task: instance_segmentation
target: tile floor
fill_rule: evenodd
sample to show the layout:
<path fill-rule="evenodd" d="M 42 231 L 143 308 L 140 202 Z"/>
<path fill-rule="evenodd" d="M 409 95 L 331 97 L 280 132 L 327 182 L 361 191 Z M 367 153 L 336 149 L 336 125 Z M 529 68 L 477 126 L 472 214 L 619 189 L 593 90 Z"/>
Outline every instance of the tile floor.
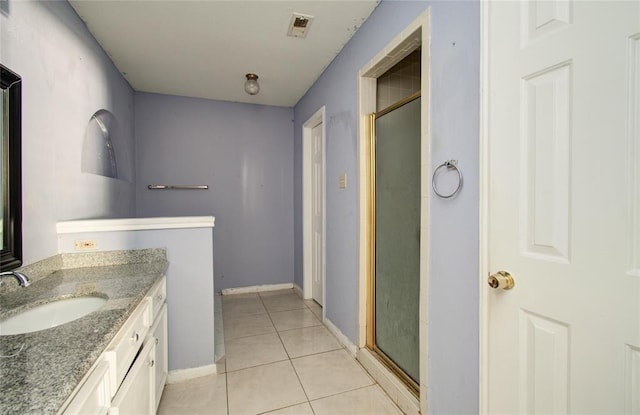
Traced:
<path fill-rule="evenodd" d="M 401 415 L 402 413 L 360 365 L 340 344 L 321 322 L 323 310 L 315 302 L 301 299 L 292 289 L 259 293 L 222 296 L 224 335 L 226 358 L 226 372 L 165 386 L 158 414 L 190 414 L 239 415 L 243 414 L 330 415 L 348 414 L 353 415 Z"/>

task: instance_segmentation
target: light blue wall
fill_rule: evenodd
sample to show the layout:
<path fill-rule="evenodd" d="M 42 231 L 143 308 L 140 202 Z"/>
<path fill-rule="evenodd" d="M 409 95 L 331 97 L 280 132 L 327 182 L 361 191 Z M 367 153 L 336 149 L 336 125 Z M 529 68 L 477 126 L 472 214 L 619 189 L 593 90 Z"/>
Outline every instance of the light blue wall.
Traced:
<path fill-rule="evenodd" d="M 134 176 L 128 178 L 132 181 L 118 180 L 81 172 L 81 155 L 85 129 L 92 115 L 99 109 L 107 109 L 117 117 L 119 124 L 118 151 L 122 154 L 118 164 L 128 171 L 133 171 L 134 148 L 133 129 L 133 91 L 66 1 L 31 2 L 10 0 L 2 2 L 0 17 L 0 62 L 22 76 L 23 230 L 24 264 L 29 264 L 57 253 L 55 222 L 61 220 L 94 217 L 125 217 L 134 215 Z"/>
<path fill-rule="evenodd" d="M 322 106 L 326 106 L 327 167 L 326 216 L 326 293 L 325 304 L 327 317 L 356 344 L 357 337 L 358 222 L 356 84 L 358 70 L 363 66 L 412 21 L 429 7 L 431 15 L 431 137 L 430 148 L 432 166 L 436 166 L 446 159 L 458 159 L 464 175 L 464 187 L 456 198 L 445 201 L 433 196 L 429 209 L 430 213 L 428 370 L 428 406 L 430 414 L 462 414 L 478 412 L 478 179 L 480 2 L 434 1 L 383 1 L 314 85 L 294 108 L 295 120 L 295 247 L 296 251 L 295 282 L 302 286 L 302 142 L 302 124 Z M 345 172 L 350 179 L 348 189 L 338 189 L 338 175 Z"/>
<path fill-rule="evenodd" d="M 447 159 L 457 159 L 464 176 L 464 186 L 457 198 L 446 200 L 433 197 L 430 207 L 430 266 L 428 303 L 429 313 L 429 346 L 428 367 L 429 387 L 428 404 L 432 414 L 447 413 L 455 414 L 478 413 L 479 323 L 479 188 L 478 184 L 480 91 L 479 57 L 480 35 L 479 3 L 443 3 L 434 4 L 432 20 L 434 36 L 432 43 L 432 75 L 431 110 L 432 124 L 431 161 L 434 168 Z"/>
<path fill-rule="evenodd" d="M 226 288 L 292 282 L 294 262 L 293 235 L 293 139 L 292 108 L 233 103 L 146 93 L 135 93 L 135 120 L 137 152 L 137 217 L 211 215 L 216 216 L 216 229 L 214 233 L 215 291 Z M 207 191 L 183 190 L 147 190 L 148 184 L 205 184 L 211 187 Z"/>

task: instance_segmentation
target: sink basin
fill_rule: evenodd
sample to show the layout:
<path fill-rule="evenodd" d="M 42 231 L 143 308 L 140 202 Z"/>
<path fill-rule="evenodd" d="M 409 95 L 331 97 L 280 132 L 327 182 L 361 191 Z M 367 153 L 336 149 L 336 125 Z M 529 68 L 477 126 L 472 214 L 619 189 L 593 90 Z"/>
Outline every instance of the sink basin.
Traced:
<path fill-rule="evenodd" d="M 73 321 L 97 310 L 103 306 L 107 300 L 105 298 L 90 296 L 78 297 L 62 299 L 27 309 L 20 313 L 0 321 L 0 335 L 10 335 L 28 333 L 42 330 L 58 326 Z"/>

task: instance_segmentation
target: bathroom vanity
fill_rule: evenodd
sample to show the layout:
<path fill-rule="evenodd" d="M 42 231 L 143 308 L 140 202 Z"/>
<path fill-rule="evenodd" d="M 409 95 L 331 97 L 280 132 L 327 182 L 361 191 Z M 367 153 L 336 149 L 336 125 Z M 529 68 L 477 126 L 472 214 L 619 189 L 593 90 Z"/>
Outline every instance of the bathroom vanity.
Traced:
<path fill-rule="evenodd" d="M 28 287 L 0 293 L 0 321 L 38 305 L 79 297 L 95 297 L 107 299 L 105 303 L 96 311 L 56 327 L 21 334 L 2 335 L 2 322 L 0 324 L 0 414 L 155 414 L 167 375 L 167 332 L 166 273 L 168 266 L 165 251 L 160 249 L 96 253 L 91 255 L 62 254 L 51 260 L 56 270 L 36 280 Z M 90 260 L 81 264 L 83 257 Z M 111 265 L 95 266 L 107 263 Z"/>

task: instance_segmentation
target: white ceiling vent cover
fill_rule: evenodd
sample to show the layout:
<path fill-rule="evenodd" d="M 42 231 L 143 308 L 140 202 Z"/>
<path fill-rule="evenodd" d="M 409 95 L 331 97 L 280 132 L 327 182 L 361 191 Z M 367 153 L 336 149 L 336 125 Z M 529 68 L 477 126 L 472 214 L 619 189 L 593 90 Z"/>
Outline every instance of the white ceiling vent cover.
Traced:
<path fill-rule="evenodd" d="M 289 27 L 287 35 L 292 37 L 305 38 L 309 29 L 314 18 L 314 16 L 297 13 L 293 13 L 290 20 Z"/>

